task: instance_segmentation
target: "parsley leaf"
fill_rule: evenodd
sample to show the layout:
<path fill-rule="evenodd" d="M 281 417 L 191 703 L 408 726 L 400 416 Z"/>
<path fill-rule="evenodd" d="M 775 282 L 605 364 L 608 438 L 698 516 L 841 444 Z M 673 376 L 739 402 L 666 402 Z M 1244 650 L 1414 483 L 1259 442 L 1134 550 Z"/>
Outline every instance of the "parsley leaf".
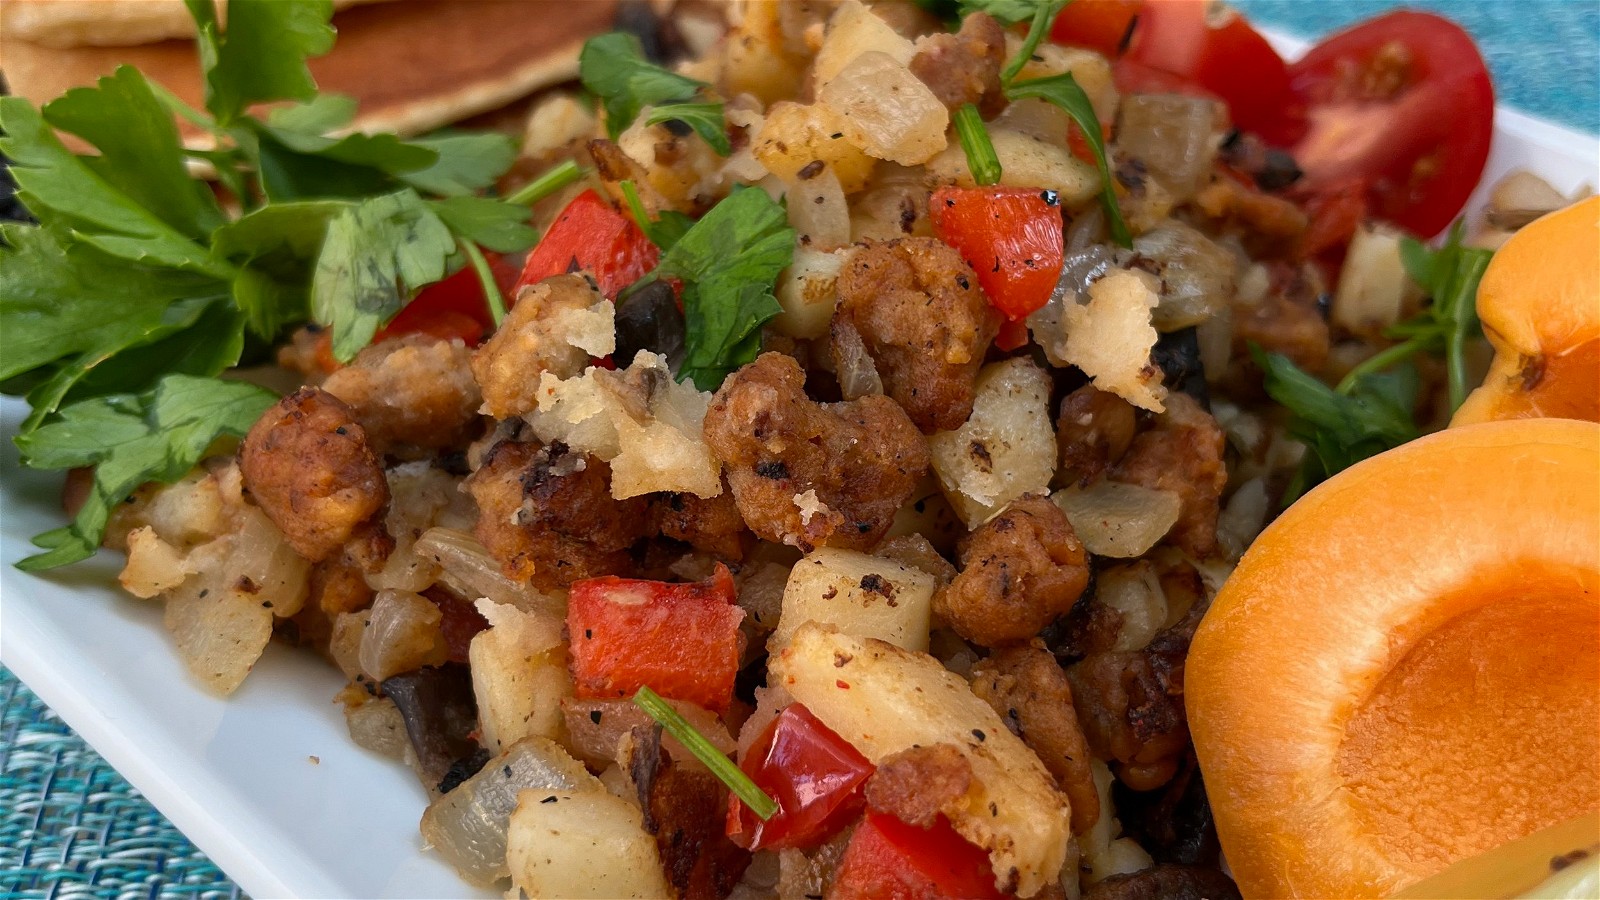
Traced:
<path fill-rule="evenodd" d="M 647 125 L 674 120 L 682 121 L 709 143 L 722 156 L 731 154 L 721 103 L 695 100 L 709 85 L 673 72 L 646 60 L 637 37 L 621 32 L 613 32 L 588 39 L 580 54 L 580 78 L 585 88 L 602 101 L 609 135 L 613 140 L 635 121 L 645 107 L 653 107 Z"/>
<path fill-rule="evenodd" d="M 1098 118 L 1088 97 L 1069 72 L 1010 84 L 1005 91 L 1009 99 L 1037 98 L 1052 103 L 1067 113 L 1082 132 L 1094 158 L 1102 180 L 1102 202 L 1111 235 L 1120 246 L 1132 248 L 1132 239 L 1117 200 Z"/>
<path fill-rule="evenodd" d="M 675 210 L 665 209 L 660 212 L 658 218 L 652 220 L 643 205 L 635 184 L 630 179 L 620 182 L 620 188 L 633 219 L 651 242 L 664 251 L 672 248 L 695 223 L 693 219 Z"/>
<path fill-rule="evenodd" d="M 535 243 L 538 236 L 536 231 L 526 224 L 531 216 L 531 209 L 525 206 L 514 205 L 489 198 L 459 196 L 428 202 L 429 206 L 451 231 L 470 242 L 500 253 L 512 253 L 527 249 Z"/>
<path fill-rule="evenodd" d="M 507 136 L 493 132 L 478 134 L 448 134 L 414 139 L 409 142 L 411 146 L 431 150 L 436 154 L 435 162 L 423 169 L 402 174 L 400 179 L 422 192 L 447 197 L 463 196 L 492 187 L 516 160 L 517 152 L 514 142 Z"/>
<path fill-rule="evenodd" d="M 772 291 L 777 276 L 792 260 L 796 232 L 788 225 L 786 210 L 759 188 L 740 187 L 716 205 L 666 250 L 654 276 L 680 278 L 685 284 L 683 299 L 686 324 L 686 354 L 678 377 L 692 379 L 700 390 L 716 390 L 728 373 L 754 359 L 760 348 L 760 326 L 782 311 Z"/>
<path fill-rule="evenodd" d="M 270 392 L 246 383 L 170 374 L 146 394 L 102 397 L 67 406 L 58 419 L 16 439 L 26 465 L 46 470 L 95 465 L 94 480 L 88 497 L 72 524 L 36 537 L 34 543 L 47 551 L 18 562 L 19 568 L 32 572 L 86 559 L 99 547 L 111 510 L 148 481 L 174 482 L 191 469 L 219 436 L 242 436 L 276 398 Z"/>
<path fill-rule="evenodd" d="M 979 12 L 986 13 L 1004 25 L 1009 26 L 1021 22 L 1034 20 L 1042 10 L 1046 10 L 1051 21 L 1068 0 L 961 0 L 960 7 L 963 15 Z"/>
<path fill-rule="evenodd" d="M 1476 311 L 1476 296 L 1479 283 L 1493 255 L 1489 249 L 1463 247 L 1464 220 L 1458 220 L 1452 227 L 1444 245 L 1432 252 L 1410 236 L 1401 241 L 1402 260 L 1408 273 L 1430 296 L 1431 302 L 1413 319 L 1397 324 L 1386 332 L 1389 337 L 1403 340 L 1423 352 L 1442 354 L 1446 361 L 1452 411 L 1464 402 L 1469 388 L 1467 374 L 1466 343 L 1483 333 Z"/>
<path fill-rule="evenodd" d="M 198 27 L 198 50 L 205 73 L 205 105 L 221 126 L 231 125 L 251 104 L 279 100 L 309 100 L 316 92 L 316 85 L 306 65 L 306 58 L 326 54 L 333 46 L 335 34 L 329 23 L 332 13 L 332 0 L 229 0 L 227 33 L 221 33 L 213 0 L 184 0 Z"/>
<path fill-rule="evenodd" d="M 1252 346 L 1251 354 L 1265 374 L 1264 386 L 1270 397 L 1290 411 L 1289 433 L 1307 446 L 1307 456 L 1283 500 L 1285 506 L 1310 487 L 1360 461 L 1421 436 L 1413 417 L 1420 383 L 1415 368 L 1406 364 L 1389 372 L 1363 374 L 1337 391 L 1300 369 L 1287 357 Z"/>
<path fill-rule="evenodd" d="M 214 196 L 204 183 L 191 179 L 186 169 L 177 129 L 144 76 L 130 66 L 121 66 L 111 75 L 99 79 L 95 87 L 74 88 L 42 109 L 43 119 L 58 129 L 80 136 L 101 151 L 98 156 L 82 158 L 83 163 L 110 186 L 190 239 L 201 239 L 224 220 Z"/>
<path fill-rule="evenodd" d="M 330 222 L 312 282 L 311 306 L 314 319 L 333 328 L 333 353 L 341 361 L 347 361 L 370 342 L 377 329 L 399 312 L 417 289 L 443 278 L 456 242 L 441 219 L 411 188 L 353 203 Z"/>
<path fill-rule="evenodd" d="M 23 97 L 4 97 L 0 99 L 0 152 L 12 160 L 10 172 L 17 185 L 17 197 L 43 224 L 73 229 L 78 239 L 95 245 L 106 253 L 131 260 L 227 277 L 231 273 L 211 260 L 203 248 L 103 178 L 82 159 L 68 151 L 37 109 Z"/>

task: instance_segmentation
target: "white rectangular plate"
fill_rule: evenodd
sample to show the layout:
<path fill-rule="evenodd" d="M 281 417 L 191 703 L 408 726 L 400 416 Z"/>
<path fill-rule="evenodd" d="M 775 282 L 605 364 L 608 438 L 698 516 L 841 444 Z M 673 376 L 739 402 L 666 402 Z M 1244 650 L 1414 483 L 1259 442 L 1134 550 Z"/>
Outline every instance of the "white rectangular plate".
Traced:
<path fill-rule="evenodd" d="M 0 659 L 247 891 L 257 897 L 492 897 L 465 884 L 436 855 L 424 852 L 417 826 L 426 796 L 410 770 L 351 744 L 335 696 L 343 678 L 319 659 L 274 644 L 237 693 L 226 701 L 208 694 L 187 675 L 161 625 L 159 604 L 126 596 L 114 583 L 121 559 L 104 551 L 93 560 L 39 578 L 19 572 L 12 564 L 32 551 L 28 537 L 62 524 L 58 476 L 22 470 L 11 440 L 27 409 L 8 397 L 0 405 L 0 593 Z M 1596 182 L 1600 148 L 1595 139 L 1501 108 L 1485 183 L 1517 168 L 1531 168 L 1565 192 Z M 1285 40 L 1279 44 L 1292 52 L 1300 44 Z"/>

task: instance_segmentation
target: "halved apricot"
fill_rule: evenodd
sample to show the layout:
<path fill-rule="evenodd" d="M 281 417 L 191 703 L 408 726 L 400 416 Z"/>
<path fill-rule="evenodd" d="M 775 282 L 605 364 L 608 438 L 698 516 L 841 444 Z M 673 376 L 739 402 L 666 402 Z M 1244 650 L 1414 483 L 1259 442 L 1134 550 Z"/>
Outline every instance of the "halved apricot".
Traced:
<path fill-rule="evenodd" d="M 1517 232 L 1497 251 L 1479 285 L 1477 311 L 1496 354 L 1484 384 L 1473 392 L 1454 416 L 1453 426 L 1493 420 L 1546 416 L 1600 421 L 1600 197 L 1593 197 L 1538 219 Z"/>
<path fill-rule="evenodd" d="M 1367 460 L 1329 480 L 1293 506 L 1258 538 L 1220 593 L 1195 636 L 1186 667 L 1185 692 L 1190 725 L 1226 857 L 1245 897 L 1384 897 L 1459 860 L 1600 807 L 1600 424 L 1565 419 L 1527 419 L 1448 429 Z"/>

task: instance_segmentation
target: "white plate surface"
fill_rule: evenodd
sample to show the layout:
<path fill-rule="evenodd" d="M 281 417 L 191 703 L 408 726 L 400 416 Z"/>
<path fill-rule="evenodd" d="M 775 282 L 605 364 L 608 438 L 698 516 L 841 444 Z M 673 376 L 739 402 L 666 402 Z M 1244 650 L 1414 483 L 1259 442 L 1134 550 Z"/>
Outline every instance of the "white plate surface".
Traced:
<path fill-rule="evenodd" d="M 436 855 L 423 852 L 417 826 L 426 796 L 409 769 L 359 749 L 349 741 L 341 711 L 331 700 L 343 679 L 322 661 L 274 644 L 239 691 L 226 701 L 209 695 L 186 675 L 161 625 L 159 604 L 125 596 L 114 583 L 121 559 L 110 553 L 43 578 L 19 572 L 11 564 L 30 553 L 29 536 L 60 525 L 59 476 L 22 470 L 10 441 L 26 411 L 23 403 L 7 397 L 0 406 L 0 642 L 0 658 L 249 893 L 257 897 L 491 897 L 462 883 Z M 1516 168 L 1531 168 L 1565 192 L 1600 181 L 1600 147 L 1595 138 L 1501 108 L 1485 184 Z M 1304 45 L 1282 38 L 1279 47 L 1292 52 Z"/>

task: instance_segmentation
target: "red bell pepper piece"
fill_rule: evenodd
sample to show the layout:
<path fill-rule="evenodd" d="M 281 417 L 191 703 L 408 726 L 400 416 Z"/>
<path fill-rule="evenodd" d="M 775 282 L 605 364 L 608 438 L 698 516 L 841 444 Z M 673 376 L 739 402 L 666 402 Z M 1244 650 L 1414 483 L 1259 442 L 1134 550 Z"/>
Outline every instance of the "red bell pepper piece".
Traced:
<path fill-rule="evenodd" d="M 528 257 L 512 296 L 513 302 L 522 287 L 535 284 L 551 276 L 576 271 L 586 271 L 593 275 L 603 296 L 610 299 L 654 269 L 661 253 L 636 224 L 590 188 L 574 198 L 561 213 Z"/>
<path fill-rule="evenodd" d="M 735 602 L 735 585 L 727 568 L 719 564 L 711 577 L 701 582 L 681 584 L 609 576 L 575 582 L 570 589 L 567 619 L 576 696 L 586 699 L 631 697 L 640 686 L 648 686 L 664 697 L 693 703 L 720 713 L 729 707 L 742 647 L 739 625 L 745 613 Z"/>
<path fill-rule="evenodd" d="M 828 897 L 834 900 L 1000 900 L 988 854 L 959 835 L 942 815 L 929 830 L 913 826 L 891 815 L 869 812 L 855 831 L 841 861 Z"/>
<path fill-rule="evenodd" d="M 1047 303 L 1059 279 L 1064 257 L 1064 228 L 1058 200 L 1054 191 L 1001 187 L 962 188 L 946 187 L 935 192 L 930 201 L 930 212 L 936 236 L 959 251 L 976 272 L 981 288 L 995 307 L 1011 321 L 1020 321 Z"/>
<path fill-rule="evenodd" d="M 749 850 L 793 848 L 806 849 L 817 846 L 859 814 L 865 803 L 862 786 L 876 768 L 855 748 L 821 722 L 801 704 L 793 703 L 783 709 L 757 738 L 744 757 L 740 767 L 756 785 L 778 802 L 779 812 L 763 821 L 734 795 L 730 794 L 726 833 L 733 842 Z"/>

